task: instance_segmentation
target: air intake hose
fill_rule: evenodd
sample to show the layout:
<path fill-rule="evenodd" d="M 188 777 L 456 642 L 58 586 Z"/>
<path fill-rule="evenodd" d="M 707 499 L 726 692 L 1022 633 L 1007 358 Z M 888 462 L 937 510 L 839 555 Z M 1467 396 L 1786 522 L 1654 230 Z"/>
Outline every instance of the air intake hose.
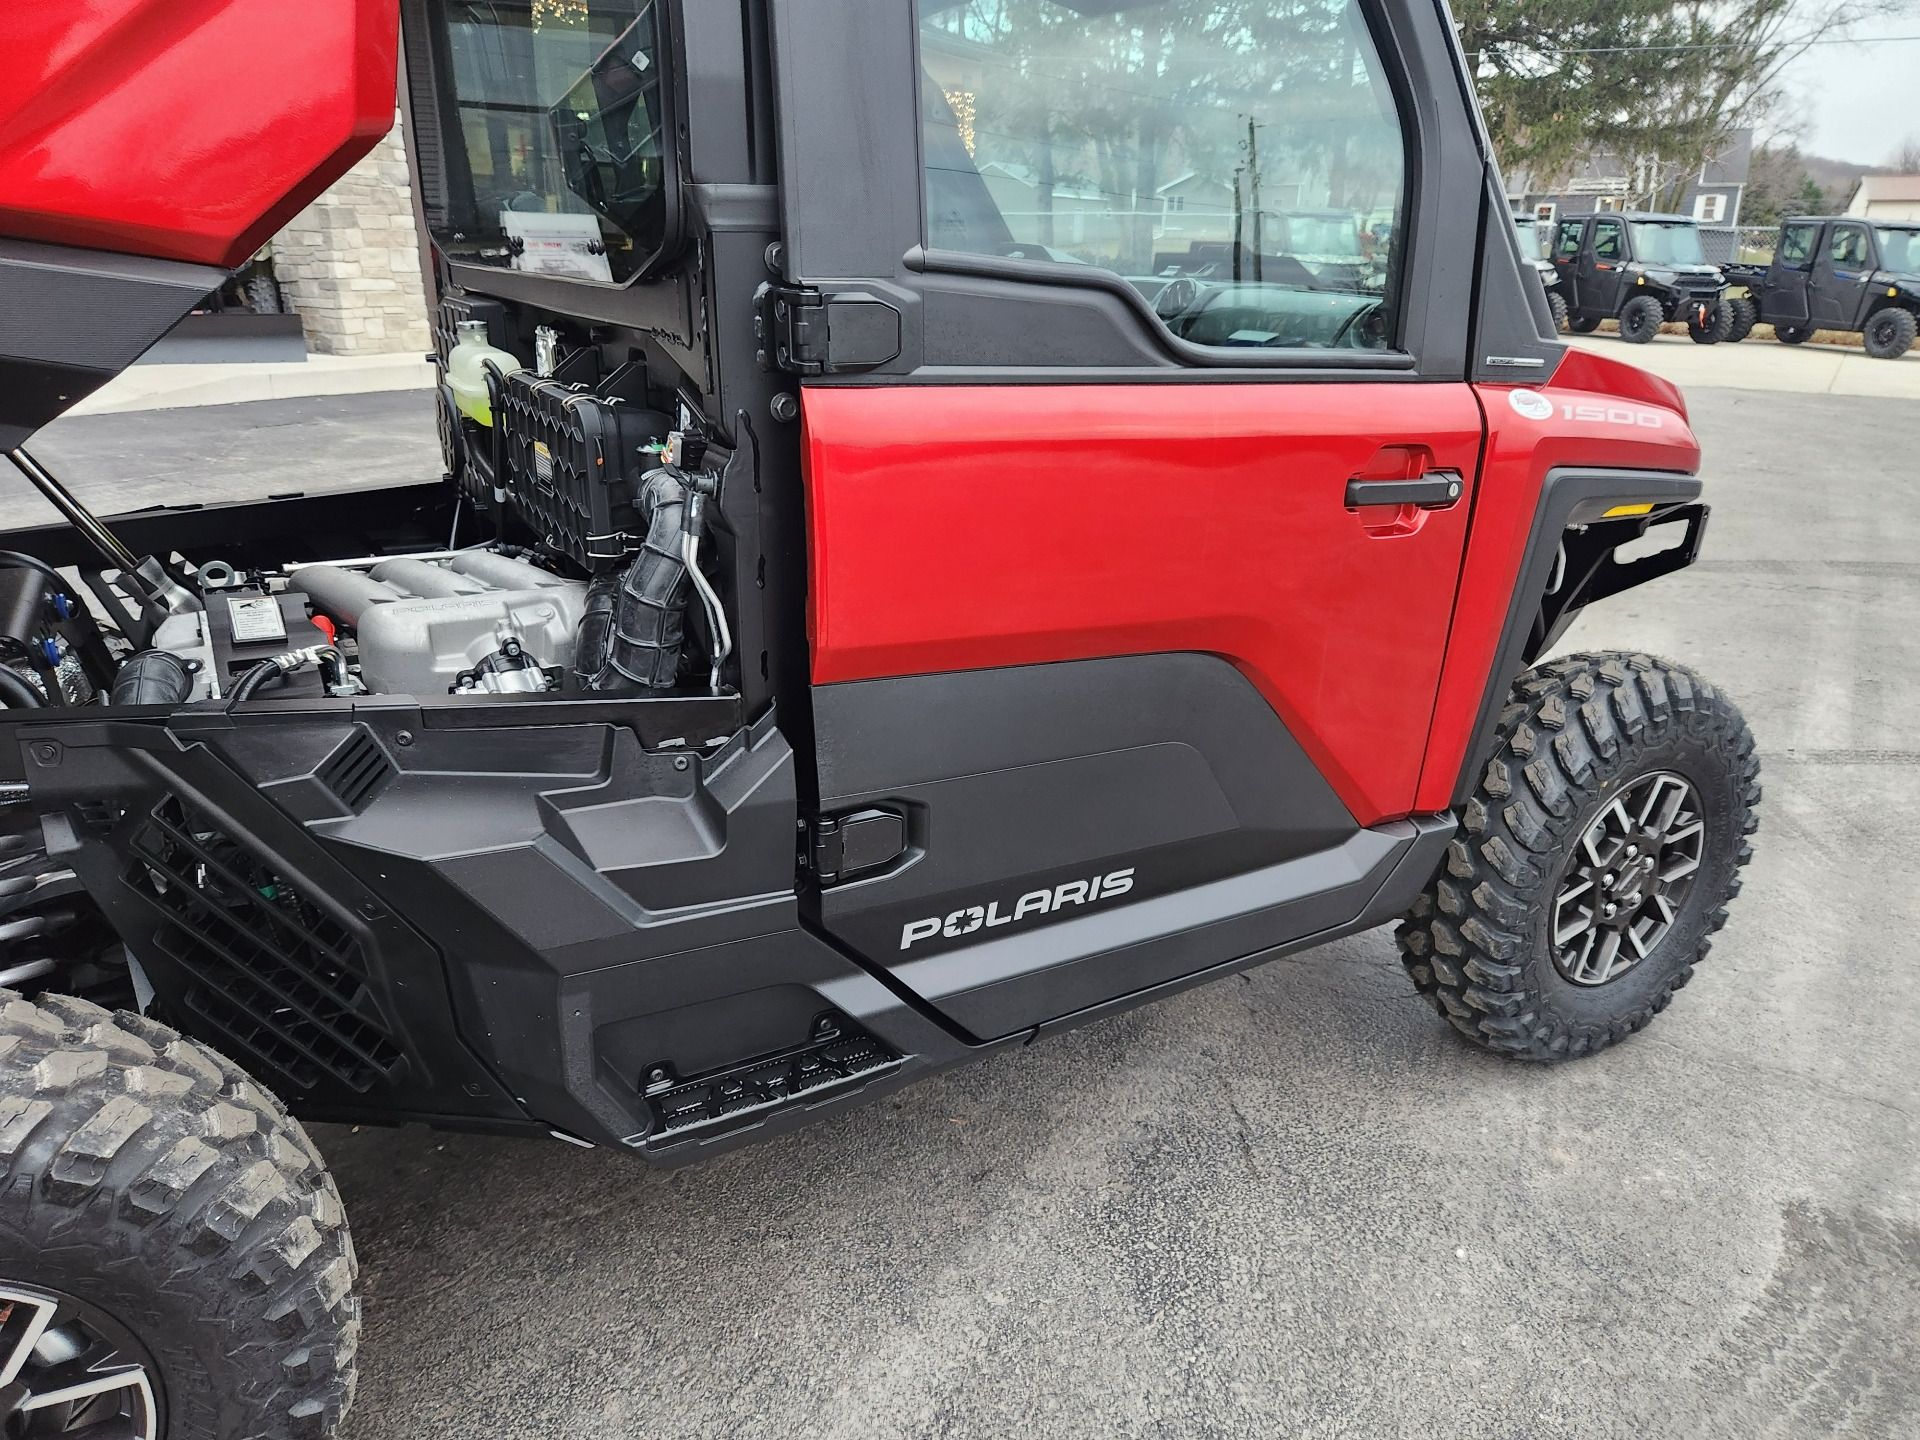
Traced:
<path fill-rule="evenodd" d="M 150 650 L 132 655 L 121 666 L 110 689 L 109 700 L 110 705 L 172 705 L 185 703 L 192 696 L 194 678 L 184 660 L 168 651 Z"/>
<path fill-rule="evenodd" d="M 663 467 L 646 476 L 639 500 L 650 527 L 639 555 L 616 582 L 611 576 L 593 584 L 576 643 L 574 670 L 576 682 L 587 691 L 614 693 L 671 689 L 678 681 L 688 589 L 683 543 L 687 530 L 688 486 L 678 471 Z"/>

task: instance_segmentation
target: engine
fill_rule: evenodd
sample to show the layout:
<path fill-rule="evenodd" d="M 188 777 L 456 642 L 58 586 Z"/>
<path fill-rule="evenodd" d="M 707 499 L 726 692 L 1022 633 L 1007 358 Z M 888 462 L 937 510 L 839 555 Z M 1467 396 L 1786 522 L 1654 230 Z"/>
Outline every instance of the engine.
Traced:
<path fill-rule="evenodd" d="M 359 682 L 372 693 L 415 694 L 536 692 L 561 689 L 587 605 L 588 585 L 505 555 L 477 549 L 432 561 L 415 558 L 390 559 L 362 568 L 318 564 L 293 571 L 288 582 L 316 612 L 352 628 L 356 640 Z"/>
<path fill-rule="evenodd" d="M 539 694 L 640 696 L 699 685 L 718 694 L 733 641 L 723 602 L 703 570 L 702 544 L 719 513 L 720 473 L 705 468 L 708 435 L 684 398 L 651 382 L 645 362 L 631 356 L 607 369 L 594 343 L 560 354 L 556 331 L 537 328 L 534 370 L 488 338 L 511 330 L 497 301 L 442 306 L 440 433 L 454 497 L 447 549 L 294 564 L 249 554 L 242 560 L 136 557 L 33 461 L 15 462 L 80 527 L 109 569 L 82 573 L 119 633 L 105 633 L 53 569 L 21 557 L 0 578 L 0 704 L 91 703 L 152 705 L 241 700 L 270 688 L 274 698 Z M 455 549 L 463 522 L 493 539 Z"/>

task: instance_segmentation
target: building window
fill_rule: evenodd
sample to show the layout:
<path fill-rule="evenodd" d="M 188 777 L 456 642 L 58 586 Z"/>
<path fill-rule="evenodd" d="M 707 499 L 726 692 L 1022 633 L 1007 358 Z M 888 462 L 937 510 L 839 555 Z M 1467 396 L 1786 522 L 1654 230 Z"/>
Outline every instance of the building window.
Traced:
<path fill-rule="evenodd" d="M 1704 224 L 1719 224 L 1725 222 L 1727 207 L 1727 198 L 1723 193 L 1710 192 L 1701 194 L 1696 197 L 1694 213 L 1697 221 Z"/>

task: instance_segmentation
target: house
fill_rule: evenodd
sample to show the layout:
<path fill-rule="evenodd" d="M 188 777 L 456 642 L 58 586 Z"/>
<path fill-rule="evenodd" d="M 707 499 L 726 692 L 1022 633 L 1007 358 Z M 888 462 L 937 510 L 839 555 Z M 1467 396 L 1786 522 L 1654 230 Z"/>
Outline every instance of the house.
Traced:
<path fill-rule="evenodd" d="M 1850 215 L 1879 220 L 1920 221 L 1920 175 L 1870 175 L 1862 178 L 1846 211 Z"/>
<path fill-rule="evenodd" d="M 1753 160 L 1753 131 L 1743 128 L 1733 132 L 1718 152 L 1684 182 L 1677 205 L 1671 198 L 1675 177 L 1656 157 L 1629 157 L 1597 150 L 1582 157 L 1565 175 L 1545 179 L 1517 169 L 1508 179 L 1508 196 L 1517 214 L 1533 213 L 1539 221 L 1549 222 L 1566 213 L 1580 214 L 1597 210 L 1670 209 L 1694 216 L 1705 227 L 1738 227 Z"/>
<path fill-rule="evenodd" d="M 1160 234 L 1169 242 L 1176 240 L 1226 240 L 1232 235 L 1234 219 L 1240 208 L 1236 201 L 1235 180 L 1217 178 L 1189 169 L 1177 178 L 1159 187 L 1157 191 L 1162 211 Z M 1298 186 L 1289 186 L 1279 199 L 1283 203 L 1290 198 L 1297 198 Z"/>

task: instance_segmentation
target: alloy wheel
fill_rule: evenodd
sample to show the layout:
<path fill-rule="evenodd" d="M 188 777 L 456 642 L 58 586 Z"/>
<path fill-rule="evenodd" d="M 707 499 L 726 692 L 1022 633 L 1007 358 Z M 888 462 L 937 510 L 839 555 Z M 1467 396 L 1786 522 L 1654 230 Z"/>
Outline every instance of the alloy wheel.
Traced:
<path fill-rule="evenodd" d="M 159 1440 L 164 1422 L 152 1359 L 128 1329 L 96 1306 L 62 1293 L 0 1280 L 0 1436 L 7 1440 L 46 1440 L 50 1437 L 86 1437 L 90 1440 Z"/>
<path fill-rule="evenodd" d="M 1583 832 L 1554 901 L 1552 943 L 1555 968 L 1573 984 L 1592 988 L 1616 980 L 1650 956 L 1672 928 L 1702 862 L 1706 825 L 1697 793 L 1688 779 L 1664 770 L 1639 778 L 1613 798 Z"/>

